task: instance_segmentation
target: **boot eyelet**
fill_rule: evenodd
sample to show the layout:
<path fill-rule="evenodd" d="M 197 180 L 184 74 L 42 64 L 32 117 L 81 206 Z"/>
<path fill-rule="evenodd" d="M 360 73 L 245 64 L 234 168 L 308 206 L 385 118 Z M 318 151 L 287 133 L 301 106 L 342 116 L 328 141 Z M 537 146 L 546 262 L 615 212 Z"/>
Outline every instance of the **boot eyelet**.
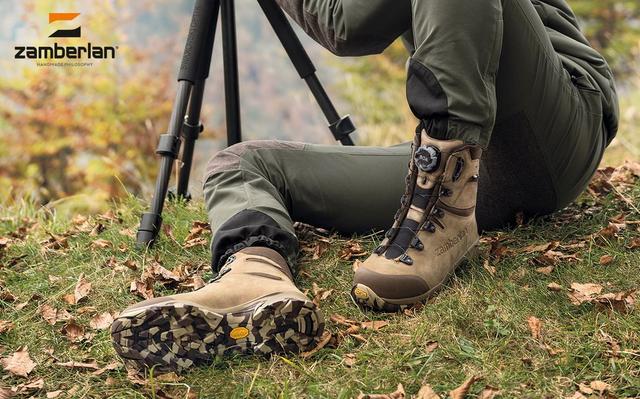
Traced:
<path fill-rule="evenodd" d="M 409 266 L 413 265 L 413 259 L 409 256 L 406 254 L 404 254 L 398 258 L 398 261 L 405 264 Z"/>
<path fill-rule="evenodd" d="M 424 245 L 421 240 L 417 237 L 414 237 L 414 238 L 411 243 L 411 247 L 412 247 L 417 250 L 420 251 L 424 250 Z"/>
<path fill-rule="evenodd" d="M 381 245 L 377 247 L 376 248 L 374 251 L 375 254 L 378 255 L 382 255 L 384 253 L 385 247 Z"/>
<path fill-rule="evenodd" d="M 436 230 L 436 226 L 432 222 L 428 222 L 425 226 L 424 230 L 425 230 L 430 233 L 434 233 Z"/>
<path fill-rule="evenodd" d="M 444 216 L 444 211 L 442 209 L 438 208 L 434 208 L 434 212 L 435 216 L 439 218 L 443 218 Z"/>
<path fill-rule="evenodd" d="M 441 187 L 443 188 L 440 191 L 440 195 L 446 197 L 450 197 L 452 195 L 452 191 L 449 189 L 445 187 Z"/>

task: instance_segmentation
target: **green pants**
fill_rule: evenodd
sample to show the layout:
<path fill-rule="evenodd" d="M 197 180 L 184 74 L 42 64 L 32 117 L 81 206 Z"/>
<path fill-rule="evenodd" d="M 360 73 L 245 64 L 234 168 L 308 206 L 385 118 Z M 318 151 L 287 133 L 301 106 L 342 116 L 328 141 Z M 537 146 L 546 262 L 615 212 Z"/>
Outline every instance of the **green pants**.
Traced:
<path fill-rule="evenodd" d="M 322 1 L 278 0 L 299 23 L 318 38 L 325 32 L 334 32 L 323 44 L 334 51 L 352 54 L 376 52 L 410 29 L 415 49 L 408 66 L 407 97 L 412 110 L 435 138 L 464 140 L 484 147 L 478 193 L 477 216 L 480 230 L 496 228 L 513 221 L 517 212 L 533 215 L 547 214 L 565 206 L 582 192 L 596 169 L 606 146 L 615 133 L 616 108 L 615 93 L 602 91 L 599 79 L 586 68 L 571 68 L 552 43 L 551 37 L 534 5 L 529 0 L 477 1 L 455 0 L 428 0 L 398 1 L 393 9 L 375 7 L 389 0 Z M 216 154 L 208 165 L 204 188 L 207 211 L 214 233 L 212 248 L 214 269 L 233 252 L 248 246 L 263 245 L 278 250 L 293 264 L 297 253 L 297 243 L 293 226 L 294 220 L 347 233 L 358 233 L 388 228 L 398 207 L 410 154 L 409 144 L 388 148 L 327 146 L 274 141 L 253 141 L 233 146 Z M 334 9 L 339 2 L 342 12 L 358 13 L 355 27 L 337 23 L 335 19 L 350 20 Z M 592 49 L 583 44 L 585 54 L 592 57 Z M 388 10 L 383 19 L 375 12 Z M 364 27 L 370 31 L 357 34 Z M 378 21 L 375 29 L 369 24 Z"/>

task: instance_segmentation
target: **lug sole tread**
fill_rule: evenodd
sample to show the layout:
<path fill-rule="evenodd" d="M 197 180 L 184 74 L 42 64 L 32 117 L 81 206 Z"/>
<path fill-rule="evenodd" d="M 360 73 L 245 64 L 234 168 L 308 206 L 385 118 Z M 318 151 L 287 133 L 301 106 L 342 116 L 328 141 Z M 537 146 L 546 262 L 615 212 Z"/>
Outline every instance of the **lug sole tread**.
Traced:
<path fill-rule="evenodd" d="M 195 306 L 177 303 L 154 306 L 143 309 L 140 313 L 116 319 L 112 325 L 111 332 L 114 348 L 127 365 L 139 370 L 153 367 L 160 372 L 181 372 L 191 367 L 208 364 L 217 356 L 224 356 L 233 354 L 254 355 L 268 355 L 288 352 L 297 353 L 305 351 L 313 347 L 323 332 L 324 322 L 321 314 L 313 302 L 291 298 L 272 301 L 263 301 L 245 310 L 233 313 L 218 313 Z M 231 332 L 240 330 L 244 335 L 233 339 Z"/>

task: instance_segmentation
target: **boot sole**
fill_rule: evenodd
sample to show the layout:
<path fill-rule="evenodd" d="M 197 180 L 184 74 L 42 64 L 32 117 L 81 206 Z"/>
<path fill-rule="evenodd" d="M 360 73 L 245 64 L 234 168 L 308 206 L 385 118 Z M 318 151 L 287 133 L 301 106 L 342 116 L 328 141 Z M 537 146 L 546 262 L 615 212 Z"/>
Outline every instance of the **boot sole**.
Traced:
<path fill-rule="evenodd" d="M 138 313 L 121 317 L 114 321 L 111 330 L 112 340 L 116 351 L 126 364 L 136 369 L 153 368 L 158 372 L 181 372 L 191 367 L 211 363 L 215 357 L 236 354 L 250 355 L 254 354 L 265 355 L 288 352 L 298 353 L 312 348 L 324 330 L 324 321 L 314 302 L 280 296 L 275 298 L 262 299 L 242 310 L 231 313 L 218 312 L 186 303 L 174 303 L 153 305 L 143 309 Z"/>
<path fill-rule="evenodd" d="M 466 259 L 472 258 L 478 255 L 479 250 L 478 246 L 479 240 L 467 250 L 467 251 L 460 259 L 446 278 L 440 283 L 422 295 L 411 298 L 389 299 L 383 298 L 377 295 L 374 290 L 367 286 L 359 283 L 354 286 L 351 291 L 351 296 L 357 305 L 365 308 L 369 308 L 377 311 L 390 312 L 399 312 L 409 307 L 418 303 L 423 303 L 434 295 L 445 286 L 446 283 L 451 277 L 460 264 Z"/>

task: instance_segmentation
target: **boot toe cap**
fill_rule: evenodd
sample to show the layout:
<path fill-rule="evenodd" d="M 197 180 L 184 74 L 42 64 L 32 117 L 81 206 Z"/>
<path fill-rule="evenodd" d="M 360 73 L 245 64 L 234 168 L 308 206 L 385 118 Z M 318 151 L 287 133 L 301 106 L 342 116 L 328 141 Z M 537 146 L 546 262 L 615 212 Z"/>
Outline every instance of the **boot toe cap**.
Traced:
<path fill-rule="evenodd" d="M 429 292 L 430 288 L 424 280 L 418 276 L 414 275 L 390 274 L 380 273 L 370 269 L 365 266 L 361 266 L 356 272 L 354 278 L 354 286 L 363 285 L 367 287 L 382 299 L 393 300 L 411 299 L 422 296 Z"/>

